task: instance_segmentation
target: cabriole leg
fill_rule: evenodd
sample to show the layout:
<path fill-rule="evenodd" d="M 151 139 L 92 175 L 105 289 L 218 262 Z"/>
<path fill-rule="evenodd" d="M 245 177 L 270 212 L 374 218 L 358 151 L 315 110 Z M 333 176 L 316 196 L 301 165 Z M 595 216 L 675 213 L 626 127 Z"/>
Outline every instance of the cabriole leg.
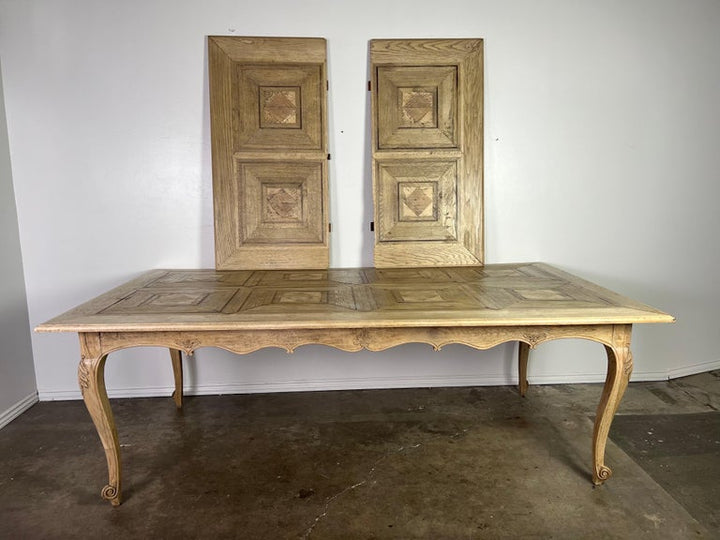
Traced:
<path fill-rule="evenodd" d="M 612 346 L 605 346 L 608 358 L 608 371 L 601 399 L 597 411 L 593 436 L 593 483 L 597 485 L 601 484 L 611 476 L 612 470 L 604 463 L 606 444 L 611 424 L 622 397 L 627 387 L 633 366 L 632 354 L 630 350 L 631 330 L 631 325 L 615 325 L 613 329 Z"/>
<path fill-rule="evenodd" d="M 104 368 L 107 356 L 101 350 L 99 334 L 93 333 L 80 333 L 81 357 L 78 372 L 79 383 L 85 404 L 92 419 L 102 443 L 105 452 L 108 468 L 108 483 L 101 492 L 102 497 L 110 502 L 114 507 L 121 504 L 121 469 L 118 436 L 107 394 L 104 377 Z"/>
<path fill-rule="evenodd" d="M 527 373 L 530 345 L 520 340 L 518 350 L 518 359 L 519 381 L 519 392 L 522 397 L 525 397 L 528 388 Z"/>
<path fill-rule="evenodd" d="M 182 408 L 183 394 L 183 377 L 182 354 L 180 350 L 169 348 L 174 376 L 175 389 L 172 396 L 178 409 Z"/>

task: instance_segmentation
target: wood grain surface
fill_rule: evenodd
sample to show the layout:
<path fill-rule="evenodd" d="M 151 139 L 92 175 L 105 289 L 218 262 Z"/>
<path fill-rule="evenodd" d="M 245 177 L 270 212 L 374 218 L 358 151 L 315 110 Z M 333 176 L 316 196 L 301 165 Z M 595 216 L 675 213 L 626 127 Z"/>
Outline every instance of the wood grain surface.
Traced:
<path fill-rule="evenodd" d="M 476 266 L 484 263 L 483 230 L 483 41 L 479 39 L 373 40 L 370 44 L 372 115 L 373 189 L 375 208 L 375 241 L 374 262 L 376 267 L 443 266 Z"/>
<path fill-rule="evenodd" d="M 208 42 L 216 265 L 217 269 L 272 268 L 326 268 L 329 262 L 328 233 L 328 190 L 326 41 L 320 38 L 266 38 L 223 36 L 210 36 Z"/>
<path fill-rule="evenodd" d="M 672 316 L 542 263 L 491 265 L 472 268 L 366 268 L 311 270 L 250 270 L 228 271 L 204 270 L 154 270 L 37 327 L 38 331 L 90 332 L 271 329 L 434 327 L 619 324 L 673 322 Z"/>

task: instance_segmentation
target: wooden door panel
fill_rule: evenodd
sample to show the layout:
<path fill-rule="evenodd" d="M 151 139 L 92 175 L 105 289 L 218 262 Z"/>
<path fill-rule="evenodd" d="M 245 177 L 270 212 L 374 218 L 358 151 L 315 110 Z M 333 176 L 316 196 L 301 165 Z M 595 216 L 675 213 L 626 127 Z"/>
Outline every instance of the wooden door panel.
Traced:
<path fill-rule="evenodd" d="M 260 162 L 249 161 L 237 163 L 240 209 L 244 215 L 239 221 L 240 228 L 238 235 L 242 244 L 311 243 L 321 243 L 324 237 L 323 184 L 325 161 L 281 162 Z"/>
<path fill-rule="evenodd" d="M 482 148 L 482 39 L 455 40 L 373 40 L 370 45 L 373 140 L 373 188 L 375 207 L 375 266 L 380 267 L 398 267 L 448 265 L 483 265 Z"/>
<path fill-rule="evenodd" d="M 290 268 L 327 268 L 329 260 L 328 252 L 326 94 L 326 46 L 324 38 L 255 38 L 215 36 L 208 39 L 209 57 L 216 267 L 224 270 Z"/>
<path fill-rule="evenodd" d="M 378 147 L 382 149 L 405 148 L 457 148 L 457 68 L 453 66 L 379 66 L 377 71 L 378 87 Z"/>
<path fill-rule="evenodd" d="M 419 162 L 412 161 L 399 161 L 379 162 L 376 176 L 378 180 L 378 220 L 376 226 L 378 230 L 378 238 L 383 242 L 439 240 L 457 240 L 457 201 L 456 197 L 457 163 L 453 160 Z"/>
<path fill-rule="evenodd" d="M 241 64 L 237 66 L 236 77 L 237 101 L 239 109 L 234 122 L 236 151 L 263 149 L 276 150 L 280 148 L 291 149 L 307 149 L 322 150 L 321 80 L 322 72 L 319 65 L 246 66 Z"/>

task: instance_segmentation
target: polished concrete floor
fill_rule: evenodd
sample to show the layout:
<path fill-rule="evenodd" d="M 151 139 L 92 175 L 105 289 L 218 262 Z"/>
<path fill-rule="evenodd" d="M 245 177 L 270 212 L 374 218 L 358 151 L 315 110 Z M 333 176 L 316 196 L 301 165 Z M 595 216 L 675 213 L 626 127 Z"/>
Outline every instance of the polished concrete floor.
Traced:
<path fill-rule="evenodd" d="M 594 488 L 590 481 L 592 420 L 602 387 L 598 385 L 531 386 L 527 399 L 520 398 L 512 387 L 377 390 L 186 398 L 185 410 L 177 412 L 171 399 L 112 400 L 122 448 L 125 503 L 116 509 L 98 497 L 107 477 L 103 452 L 82 402 L 41 402 L 0 431 L 0 538 L 403 538 L 720 538 L 720 533 L 706 509 L 681 496 L 683 476 L 665 486 L 611 440 L 606 457 L 615 474 L 604 486 Z M 720 410 L 720 372 L 711 372 L 669 382 L 631 384 L 617 414 L 631 416 L 699 416 L 706 430 Z M 654 429 L 638 424 L 622 437 L 627 448 L 639 448 Z M 683 453 L 682 432 L 674 431 L 675 463 L 692 463 L 693 454 Z M 704 455 L 704 464 L 716 465 L 720 458 Z"/>

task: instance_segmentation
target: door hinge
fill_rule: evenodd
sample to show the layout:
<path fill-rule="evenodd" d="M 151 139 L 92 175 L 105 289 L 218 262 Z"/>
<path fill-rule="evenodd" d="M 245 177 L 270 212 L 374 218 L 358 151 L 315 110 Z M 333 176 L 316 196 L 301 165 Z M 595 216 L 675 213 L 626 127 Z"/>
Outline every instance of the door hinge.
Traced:
<path fill-rule="evenodd" d="M 375 226 L 374 221 L 371 221 L 370 224 L 370 231 L 373 231 L 374 233 Z"/>
<path fill-rule="evenodd" d="M 327 160 L 331 160 L 331 155 L 329 152 L 327 155 Z"/>
<path fill-rule="evenodd" d="M 328 232 L 331 233 L 332 233 L 332 224 L 330 223 L 328 223 Z"/>
<path fill-rule="evenodd" d="M 372 90 L 372 85 L 370 79 L 367 84 L 367 90 L 370 91 Z"/>

